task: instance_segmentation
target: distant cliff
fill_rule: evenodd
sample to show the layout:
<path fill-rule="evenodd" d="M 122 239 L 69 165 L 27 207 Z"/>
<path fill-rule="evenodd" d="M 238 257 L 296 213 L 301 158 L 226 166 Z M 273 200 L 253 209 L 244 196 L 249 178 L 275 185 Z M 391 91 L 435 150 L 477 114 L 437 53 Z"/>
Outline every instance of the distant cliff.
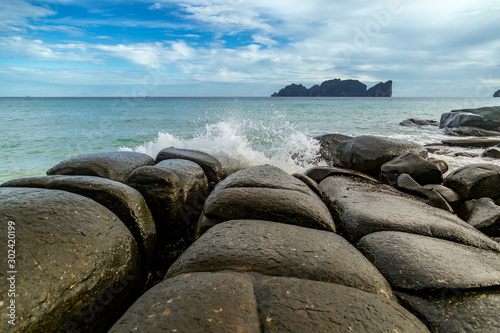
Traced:
<path fill-rule="evenodd" d="M 500 90 L 499 90 L 495 92 L 493 96 L 494 97 L 500 97 Z"/>
<path fill-rule="evenodd" d="M 366 85 L 357 80 L 348 80 L 334 79 L 332 80 L 325 81 L 320 85 L 315 85 L 308 89 L 301 84 L 292 84 L 285 87 L 278 92 L 273 94 L 272 97 L 392 97 L 392 81 L 390 80 L 384 83 L 381 82 L 368 90 Z"/>

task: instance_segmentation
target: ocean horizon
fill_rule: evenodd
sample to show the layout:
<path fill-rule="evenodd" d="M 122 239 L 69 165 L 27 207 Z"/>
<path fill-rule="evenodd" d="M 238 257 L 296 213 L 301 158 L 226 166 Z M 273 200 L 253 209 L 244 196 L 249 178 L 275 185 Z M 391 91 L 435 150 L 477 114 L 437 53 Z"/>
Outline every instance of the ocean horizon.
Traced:
<path fill-rule="evenodd" d="M 220 159 L 225 169 L 230 171 L 261 164 L 272 164 L 290 173 L 303 171 L 317 164 L 319 153 L 319 143 L 313 137 L 324 134 L 337 133 L 351 136 L 376 135 L 402 139 L 423 144 L 438 142 L 451 138 L 436 126 L 428 126 L 419 128 L 399 126 L 400 121 L 410 118 L 439 120 L 442 113 L 457 109 L 500 105 L 496 98 L 471 97 L 455 98 L 394 97 L 388 98 L 364 97 L 143 97 L 0 97 L 0 107 L 4 132 L 0 152 L 3 158 L 0 167 L 0 181 L 29 176 L 45 175 L 45 171 L 62 160 L 79 155 L 97 152 L 127 150 L 142 152 L 154 156 L 162 149 L 168 147 L 195 149 L 211 154 Z M 462 165 L 485 162 L 499 164 L 496 160 L 476 157 L 456 157 L 456 148 L 447 155 L 435 156 L 448 162 L 453 169 Z"/>

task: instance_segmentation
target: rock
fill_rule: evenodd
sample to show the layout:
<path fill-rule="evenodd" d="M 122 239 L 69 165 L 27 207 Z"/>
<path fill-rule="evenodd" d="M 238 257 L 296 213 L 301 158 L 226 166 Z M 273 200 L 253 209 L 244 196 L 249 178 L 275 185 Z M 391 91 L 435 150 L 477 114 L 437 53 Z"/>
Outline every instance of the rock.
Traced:
<path fill-rule="evenodd" d="M 500 166 L 485 164 L 475 164 L 462 167 L 451 172 L 444 180 L 444 185 L 450 188 L 462 196 L 464 200 L 478 199 L 482 197 L 489 197 L 493 199 L 500 197 Z"/>
<path fill-rule="evenodd" d="M 309 177 L 315 181 L 319 184 L 322 180 L 330 176 L 339 175 L 343 175 L 348 176 L 357 177 L 377 183 L 379 183 L 379 180 L 359 171 L 355 170 L 335 167 L 315 167 L 308 169 L 304 174 Z"/>
<path fill-rule="evenodd" d="M 500 132 L 496 131 L 492 131 L 474 127 L 466 126 L 461 127 L 446 128 L 445 133 L 446 135 L 455 136 L 468 136 L 485 137 L 500 136 Z"/>
<path fill-rule="evenodd" d="M 48 176 L 44 177 L 34 177 L 12 180 L 1 185 L 3 187 L 21 187 L 42 188 L 60 190 L 77 194 L 87 197 L 103 205 L 115 214 L 125 225 L 130 231 L 136 240 L 141 258 L 143 269 L 143 277 L 147 276 L 148 269 L 152 258 L 156 237 L 156 229 L 154 220 L 148 207 L 142 195 L 136 190 L 124 184 L 100 177 L 84 176 Z"/>
<path fill-rule="evenodd" d="M 488 237 L 449 212 L 430 206 L 387 185 L 373 183 L 358 179 L 339 176 L 326 178 L 319 184 L 331 202 L 331 211 L 341 234 L 353 243 L 372 232 L 389 230 L 420 234 L 444 239 L 493 251 L 500 251 L 499 245 Z"/>
<path fill-rule="evenodd" d="M 339 157 L 343 167 L 355 169 L 366 173 L 374 177 L 378 177 L 380 172 L 380 168 L 383 164 L 404 153 L 409 152 L 415 153 L 425 158 L 428 156 L 427 150 L 421 145 L 402 140 L 373 136 L 366 136 L 360 136 L 343 142 L 338 146 Z"/>
<path fill-rule="evenodd" d="M 428 184 L 423 186 L 425 187 L 425 188 L 434 190 L 440 194 L 450 205 L 453 209 L 454 211 L 458 210 L 456 209 L 463 204 L 463 201 L 460 195 L 454 191 L 449 188 L 442 185 L 432 184 Z"/>
<path fill-rule="evenodd" d="M 397 303 L 386 298 L 356 289 L 336 284 L 291 278 L 281 277 L 264 277 L 254 283 L 262 332 L 359 332 L 363 333 L 374 332 L 428 332 L 427 328 L 419 320 Z"/>
<path fill-rule="evenodd" d="M 453 110 L 452 113 L 457 113 L 461 114 L 465 113 L 477 115 L 483 117 L 483 122 L 481 128 L 489 130 L 497 131 L 500 126 L 500 106 L 494 106 L 492 107 L 484 107 L 475 109 L 471 109 Z"/>
<path fill-rule="evenodd" d="M 238 220 L 225 222 L 217 225 L 209 230 L 184 252 L 168 271 L 167 278 L 187 273 L 229 270 L 257 272 L 264 275 L 293 277 L 340 284 L 379 294 L 391 299 L 395 299 L 387 282 L 366 258 L 342 237 L 333 233 L 274 222 L 249 220 Z"/>
<path fill-rule="evenodd" d="M 407 119 L 399 123 L 400 126 L 416 127 L 417 126 L 437 126 L 438 124 L 438 122 L 433 120 L 428 120 L 409 118 L 411 119 Z"/>
<path fill-rule="evenodd" d="M 217 159 L 210 155 L 202 152 L 193 150 L 181 149 L 171 147 L 163 149 L 157 156 L 156 162 L 160 162 L 164 160 L 173 159 L 182 159 L 191 161 L 196 163 L 201 166 L 205 173 L 208 180 L 216 184 L 224 178 L 223 170 L 221 164 Z"/>
<path fill-rule="evenodd" d="M 467 222 L 474 227 L 486 234 L 492 237 L 500 237 L 500 206 L 497 206 L 494 201 L 490 198 L 479 198 L 481 199 L 467 201 L 465 205 L 468 213 L 467 216 Z"/>
<path fill-rule="evenodd" d="M 293 177 L 298 179 L 308 186 L 313 192 L 321 198 L 325 197 L 323 191 L 319 188 L 319 184 L 315 181 L 309 177 L 305 175 L 297 173 L 291 175 L 293 176 Z"/>
<path fill-rule="evenodd" d="M 411 153 L 405 153 L 389 161 L 381 166 L 380 178 L 385 180 L 389 185 L 393 186 L 397 185 L 398 177 L 402 174 L 407 174 L 416 181 L 419 185 L 432 184 L 441 184 L 443 181 L 441 170 L 437 166 L 418 155 L 410 152 Z"/>
<path fill-rule="evenodd" d="M 498 159 L 500 159 L 500 148 L 495 147 L 487 149 L 483 152 L 482 157 L 488 157 Z"/>
<path fill-rule="evenodd" d="M 247 219 L 264 220 L 296 225 L 335 232 L 335 225 L 331 216 L 325 204 L 315 195 L 309 195 L 296 191 L 266 188 L 226 188 L 228 189 L 216 190 L 208 197 L 203 210 L 205 217 L 222 221 L 241 219 Z M 198 237 L 208 229 L 203 223 L 199 223 L 196 234 Z"/>
<path fill-rule="evenodd" d="M 415 290 L 430 289 L 477 288 L 493 286 L 500 284 L 500 254 L 496 252 L 486 251 L 478 248 L 444 240 L 420 235 L 400 232 L 385 231 L 369 234 L 361 239 L 356 246 L 377 268 L 386 278 L 393 288 L 399 288 Z"/>
<path fill-rule="evenodd" d="M 480 138 L 471 138 L 469 139 L 444 140 L 441 142 L 445 145 L 453 147 L 478 148 L 485 148 L 492 147 L 496 145 L 500 144 L 500 139 Z"/>
<path fill-rule="evenodd" d="M 207 180 L 201 167 L 197 164 L 188 160 L 172 159 L 163 161 L 153 166 L 147 166 L 136 169 L 129 177 L 127 184 L 136 189 L 143 195 L 150 209 L 156 224 L 157 234 L 157 240 L 155 248 L 155 254 L 151 266 L 152 271 L 160 278 L 168 268 L 183 251 L 192 243 L 197 221 L 201 213 L 204 202 L 209 193 Z"/>
<path fill-rule="evenodd" d="M 259 315 L 251 277 L 245 274 L 233 272 L 217 272 L 215 273 L 196 273 L 180 275 L 163 281 L 149 290 L 131 306 L 109 331 L 109 333 L 134 332 L 217 332 L 225 333 L 238 332 L 260 333 Z"/>
<path fill-rule="evenodd" d="M 262 165 L 260 166 L 256 166 L 239 171 L 230 175 L 215 187 L 214 191 L 218 191 L 233 188 L 265 188 L 286 190 L 295 191 L 310 195 L 314 192 L 305 184 L 300 180 L 293 177 L 284 171 L 276 167 L 269 165 Z"/>
<path fill-rule="evenodd" d="M 432 157 L 427 160 L 437 166 L 441 172 L 441 174 L 445 174 L 449 170 L 449 166 L 447 162 L 446 161 L 434 158 L 433 159 Z"/>
<path fill-rule="evenodd" d="M 124 151 L 115 152 L 95 153 L 74 157 L 61 162 L 47 171 L 47 175 L 75 175 L 94 176 L 106 178 L 124 183 L 132 171 L 140 167 L 154 164 L 154 159 L 146 154 Z"/>
<path fill-rule="evenodd" d="M 402 292 L 398 292 L 397 294 L 402 304 L 412 312 L 416 313 L 421 320 L 428 325 L 433 332 L 454 332 L 477 333 L 487 333 L 500 331 L 500 322 L 498 319 L 498 313 L 500 313 L 500 287 L 490 289 L 468 290 L 445 289 L 441 291 L 426 293 L 424 296 L 418 293 Z"/>
<path fill-rule="evenodd" d="M 458 127 L 474 127 L 481 128 L 483 124 L 484 118 L 480 115 L 475 114 L 467 112 L 449 112 L 441 115 L 440 123 L 439 128 Z"/>
<path fill-rule="evenodd" d="M 410 175 L 404 173 L 398 176 L 396 187 L 400 190 L 404 192 L 415 196 L 427 204 L 434 207 L 438 208 L 443 209 L 452 213 L 454 212 L 452 208 L 449 204 L 440 194 L 440 193 L 432 189 L 427 188 L 417 183 Z"/>
<path fill-rule="evenodd" d="M 82 196 L 58 190 L 1 187 L 0 192 L 0 233 L 6 236 L 0 246 L 1 252 L 7 256 L 7 242 L 8 228 L 15 233 L 16 267 L 16 323 L 15 330 L 19 332 L 59 332 L 67 330 L 73 331 L 77 329 L 88 332 L 102 332 L 124 309 L 140 278 L 140 259 L 135 241 L 130 232 L 120 220 L 111 211 L 92 200 Z M 0 289 L 2 308 L 7 306 L 9 285 L 1 282 Z M 4 317 L 0 322 L 0 331 L 5 332 L 13 331 L 11 326 Z M 8 267 L 3 265 L 2 280 L 6 281 Z"/>
<path fill-rule="evenodd" d="M 345 141 L 352 138 L 352 137 L 340 134 L 328 134 L 320 136 L 313 138 L 320 142 L 320 154 L 322 158 L 328 165 L 333 166 L 340 165 L 340 161 L 338 155 L 337 148 L 341 142 Z"/>
<path fill-rule="evenodd" d="M 369 97 L 391 97 L 392 95 L 392 83 L 394 83 L 390 80 L 384 83 L 382 81 L 371 88 L 368 89 L 366 95 Z"/>
<path fill-rule="evenodd" d="M 499 90 L 495 92 L 493 96 L 494 97 L 500 97 L 500 90 Z"/>
<path fill-rule="evenodd" d="M 455 157 L 459 157 L 474 158 L 479 157 L 479 154 L 471 152 L 457 152 L 452 155 Z"/>

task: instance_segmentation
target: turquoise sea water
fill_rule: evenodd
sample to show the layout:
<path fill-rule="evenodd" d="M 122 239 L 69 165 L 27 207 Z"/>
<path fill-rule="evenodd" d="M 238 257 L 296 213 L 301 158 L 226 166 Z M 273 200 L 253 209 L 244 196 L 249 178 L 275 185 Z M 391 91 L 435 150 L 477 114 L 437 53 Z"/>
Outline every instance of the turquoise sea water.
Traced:
<path fill-rule="evenodd" d="M 0 182 L 19 177 L 45 174 L 46 170 L 66 158 L 94 152 L 114 151 L 122 149 L 139 151 L 155 156 L 158 151 L 169 146 L 202 150 L 219 158 L 227 169 L 233 169 L 267 163 L 278 166 L 289 172 L 301 171 L 311 166 L 310 162 L 318 154 L 318 143 L 313 137 L 321 134 L 338 133 L 355 136 L 367 134 L 401 138 L 421 143 L 437 142 L 446 137 L 437 127 L 419 128 L 399 127 L 399 122 L 408 118 L 417 118 L 439 120 L 441 114 L 456 109 L 500 105 L 500 99 L 490 98 L 0 98 L 1 133 L 0 138 Z M 439 155 L 454 167 L 486 160 L 475 158 L 457 158 L 451 155 Z M 304 157 L 298 161 L 290 157 L 298 151 Z M 498 163 L 495 159 L 487 162 Z"/>

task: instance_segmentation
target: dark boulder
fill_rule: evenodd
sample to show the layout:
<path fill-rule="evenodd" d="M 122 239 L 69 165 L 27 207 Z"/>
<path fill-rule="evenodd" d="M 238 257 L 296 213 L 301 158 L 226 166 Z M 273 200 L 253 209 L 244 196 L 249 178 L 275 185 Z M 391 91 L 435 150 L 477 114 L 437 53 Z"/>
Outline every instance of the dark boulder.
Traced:
<path fill-rule="evenodd" d="M 116 152 L 95 153 L 74 157 L 61 162 L 47 171 L 47 175 L 75 175 L 94 176 L 106 178 L 124 183 L 127 179 L 131 172 L 140 167 L 154 164 L 154 159 L 145 154 L 133 152 L 120 151 Z"/>
<path fill-rule="evenodd" d="M 496 137 L 500 136 L 500 132 L 496 131 L 487 130 L 479 128 L 473 127 L 463 126 L 465 127 L 457 127 L 447 128 L 445 129 L 445 133 L 446 135 L 455 136 L 465 136 L 486 137 Z"/>
<path fill-rule="evenodd" d="M 415 153 L 425 158 L 428 158 L 428 152 L 424 147 L 418 144 L 402 140 L 373 136 L 366 136 L 361 136 L 342 142 L 338 148 L 339 156 L 342 166 L 364 172 L 374 177 L 378 177 L 380 172 L 380 168 L 383 164 L 404 153 L 411 152 Z"/>
<path fill-rule="evenodd" d="M 424 185 L 425 188 L 433 190 L 437 192 L 448 202 L 455 212 L 457 211 L 459 207 L 463 204 L 463 201 L 460 195 L 451 189 L 445 186 L 436 184 L 426 184 L 428 185 Z"/>
<path fill-rule="evenodd" d="M 160 162 L 164 160 L 173 159 L 182 159 L 191 161 L 197 163 L 204 171 L 209 182 L 212 182 L 216 184 L 224 178 L 224 173 L 220 161 L 208 154 L 198 151 L 193 150 L 181 149 L 170 147 L 171 148 L 166 148 L 160 151 L 156 158 L 156 162 Z"/>
<path fill-rule="evenodd" d="M 355 242 L 364 236 L 373 232 L 386 230 L 407 232 L 440 238 L 493 251 L 500 251 L 500 246 L 485 235 L 451 213 L 428 205 L 387 185 L 381 184 L 375 184 L 364 180 L 339 176 L 325 178 L 319 185 L 328 197 L 331 203 L 330 209 L 341 234 L 350 241 Z"/>
<path fill-rule="evenodd" d="M 264 277 L 254 283 L 262 332 L 357 332 L 361 333 L 378 332 L 428 332 L 427 328 L 414 316 L 397 303 L 381 296 L 337 284 L 282 277 Z"/>
<path fill-rule="evenodd" d="M 476 288 L 500 285 L 500 254 L 496 252 L 486 251 L 478 248 L 444 240 L 420 235 L 400 232 L 385 231 L 373 233 L 362 238 L 356 246 L 377 268 L 386 278 L 393 288 L 399 288 L 416 290 L 431 289 Z"/>
<path fill-rule="evenodd" d="M 452 213 L 454 212 L 450 205 L 440 193 L 432 189 L 427 188 L 417 183 L 410 175 L 404 173 L 398 176 L 396 187 L 395 187 L 404 192 L 412 195 L 431 206 L 438 208 L 443 209 Z"/>
<path fill-rule="evenodd" d="M 497 147 L 493 147 L 486 150 L 482 153 L 482 157 L 487 157 L 491 158 L 500 159 L 500 148 Z"/>
<path fill-rule="evenodd" d="M 293 176 L 293 177 L 298 179 L 304 183 L 306 185 L 317 195 L 321 198 L 325 197 L 323 192 L 319 186 L 319 184 L 311 178 L 303 174 L 296 173 L 291 175 Z"/>
<path fill-rule="evenodd" d="M 423 321 L 434 332 L 453 332 L 476 333 L 488 333 L 500 331 L 500 323 L 497 316 L 500 312 L 500 287 L 495 288 L 467 290 L 451 289 L 446 289 L 434 292 L 429 292 L 425 294 L 410 292 L 397 292 L 398 297 L 403 305 Z"/>
<path fill-rule="evenodd" d="M 333 233 L 274 222 L 250 220 L 239 220 L 225 222 L 217 225 L 209 230 L 184 252 L 168 271 L 167 278 L 187 273 L 229 270 L 257 272 L 264 275 L 293 277 L 340 284 L 379 294 L 389 298 L 394 299 L 391 289 L 387 282 L 366 258 L 342 237 Z"/>
<path fill-rule="evenodd" d="M 122 222 L 110 211 L 98 203 L 85 197 L 64 191 L 43 189 L 1 187 L 0 192 L 0 231 L 5 240 L 0 245 L 1 251 L 7 256 L 7 237 L 9 229 L 15 232 L 17 265 L 10 270 L 17 270 L 16 281 L 16 332 L 57 332 L 66 331 L 105 332 L 106 327 L 123 311 L 140 278 L 140 260 L 135 239 Z M 9 284 L 1 283 L 0 290 L 4 303 L 2 308 L 7 308 Z M 0 321 L 0 332 L 12 332 L 12 326 L 8 324 L 6 317 Z M 3 281 L 8 275 L 6 265 L 3 269 Z"/>
<path fill-rule="evenodd" d="M 350 169 L 335 167 L 315 167 L 308 169 L 304 174 L 309 177 L 315 181 L 319 184 L 322 180 L 330 176 L 341 175 L 353 177 L 356 177 L 377 183 L 381 182 L 379 180 L 359 171 Z"/>
<path fill-rule="evenodd" d="M 296 191 L 266 188 L 227 188 L 229 189 L 216 190 L 208 197 L 203 210 L 205 217 L 212 219 L 223 221 L 239 219 L 247 219 L 264 220 L 278 222 L 331 231 L 335 232 L 335 225 L 327 207 L 316 194 L 306 194 Z M 209 228 L 200 220 L 197 230 L 196 235 L 199 236 Z"/>
<path fill-rule="evenodd" d="M 467 212 L 466 221 L 471 225 L 486 234 L 492 237 L 500 237 L 500 206 L 496 205 L 494 201 L 490 198 L 479 198 L 481 199 L 467 201 L 465 205 Z"/>
<path fill-rule="evenodd" d="M 127 184 L 136 189 L 143 195 L 150 209 L 156 224 L 157 238 L 154 257 L 151 268 L 158 276 L 162 275 L 175 260 L 191 243 L 193 239 L 197 221 L 201 213 L 204 202 L 208 194 L 208 183 L 202 168 L 197 164 L 187 160 L 173 159 L 163 161 L 155 165 L 138 168 L 129 177 Z"/>
<path fill-rule="evenodd" d="M 228 333 L 239 332 L 260 333 L 259 315 L 251 276 L 245 274 L 233 272 L 217 272 L 215 273 L 197 273 L 185 274 L 163 281 L 149 290 L 131 306 L 109 331 L 109 333 L 136 332 L 214 332 Z"/>
<path fill-rule="evenodd" d="M 416 181 L 419 185 L 434 184 L 441 184 L 443 181 L 441 170 L 437 166 L 418 155 L 410 152 L 411 153 L 405 153 L 389 161 L 381 166 L 380 178 L 386 181 L 389 185 L 393 186 L 397 185 L 398 177 L 402 174 L 407 174 Z"/>
<path fill-rule="evenodd" d="M 482 117 L 483 121 L 481 128 L 489 130 L 497 131 L 500 126 L 500 106 L 495 106 L 491 107 L 484 107 L 475 109 L 471 109 L 453 110 L 452 113 L 456 113 L 461 114 L 465 113 L 468 114 L 473 114 Z"/>
<path fill-rule="evenodd" d="M 449 170 L 449 166 L 447 162 L 446 161 L 431 157 L 427 160 L 437 166 L 441 172 L 441 174 L 445 174 Z"/>
<path fill-rule="evenodd" d="M 313 194 L 312 190 L 305 184 L 301 181 L 291 176 L 287 173 L 279 168 L 269 165 L 261 165 L 241 170 L 230 175 L 215 187 L 214 192 L 226 189 L 235 188 L 263 188 L 287 190 L 301 192 L 305 194 Z"/>
<path fill-rule="evenodd" d="M 320 136 L 313 138 L 320 142 L 320 154 L 322 159 L 330 166 L 337 166 L 341 163 L 339 159 L 338 154 L 337 148 L 342 142 L 352 138 L 352 137 L 340 134 L 328 134 Z"/>
<path fill-rule="evenodd" d="M 89 198 L 99 203 L 107 208 L 115 214 L 125 225 L 130 231 L 137 242 L 143 268 L 143 276 L 147 275 L 148 268 L 152 258 L 156 237 L 156 226 L 150 211 L 142 195 L 136 190 L 124 184 L 100 177 L 84 176 L 47 176 L 45 177 L 34 177 L 12 180 L 1 185 L 3 187 L 20 187 L 41 188 L 61 190 L 81 195 Z"/>
<path fill-rule="evenodd" d="M 425 126 L 437 126 L 438 124 L 438 122 L 433 120 L 428 120 L 409 118 L 411 119 L 407 119 L 399 123 L 400 126 L 414 127 Z"/>
<path fill-rule="evenodd" d="M 454 147 L 475 148 L 487 148 L 495 146 L 499 144 L 500 144 L 500 139 L 480 138 L 471 138 L 469 139 L 463 139 L 443 140 L 442 143 L 446 146 Z"/>
<path fill-rule="evenodd" d="M 484 197 L 489 197 L 493 199 L 500 197 L 500 166 L 488 164 L 474 164 L 462 167 L 451 172 L 444 180 L 444 185 L 452 189 L 456 192 L 461 195 L 464 200 L 478 199 Z"/>
<path fill-rule="evenodd" d="M 372 87 L 367 90 L 366 95 L 368 97 L 391 97 L 392 95 L 392 83 L 394 83 L 390 80 L 386 82 L 385 83 L 381 82 Z"/>
<path fill-rule="evenodd" d="M 484 118 L 480 115 L 475 114 L 467 112 L 449 112 L 441 115 L 440 124 L 440 128 L 457 127 L 474 127 L 481 128 L 483 124 Z"/>

